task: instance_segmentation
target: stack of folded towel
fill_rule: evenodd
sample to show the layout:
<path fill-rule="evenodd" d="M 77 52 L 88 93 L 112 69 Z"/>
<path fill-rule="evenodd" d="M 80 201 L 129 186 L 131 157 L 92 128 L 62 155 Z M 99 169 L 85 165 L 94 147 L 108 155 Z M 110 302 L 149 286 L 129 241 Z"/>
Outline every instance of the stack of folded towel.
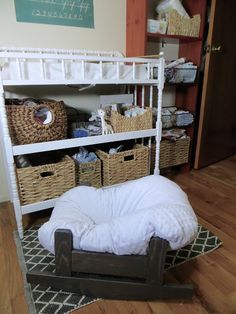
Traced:
<path fill-rule="evenodd" d="M 176 117 L 176 126 L 186 126 L 192 124 L 194 119 L 193 120 L 193 115 L 188 111 L 181 110 L 177 110 L 175 113 Z"/>
<path fill-rule="evenodd" d="M 163 128 L 170 128 L 176 126 L 180 127 L 182 126 L 186 126 L 192 124 L 194 120 L 193 115 L 193 114 L 188 111 L 180 110 L 182 109 L 177 109 L 177 107 L 173 106 L 169 107 L 166 107 L 162 108 L 162 122 Z"/>

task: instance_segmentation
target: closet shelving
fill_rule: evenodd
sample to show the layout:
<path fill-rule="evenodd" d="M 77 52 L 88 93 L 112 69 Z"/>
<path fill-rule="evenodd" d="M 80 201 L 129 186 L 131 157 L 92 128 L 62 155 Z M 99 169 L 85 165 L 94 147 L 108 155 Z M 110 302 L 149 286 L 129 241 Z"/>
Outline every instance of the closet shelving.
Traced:
<path fill-rule="evenodd" d="M 207 4 L 207 0 L 183 0 L 182 4 L 191 17 L 196 14 L 200 14 L 201 20 L 199 35 L 198 37 L 192 37 L 186 36 L 151 33 L 147 32 L 147 20 L 150 18 L 155 18 L 155 10 L 158 0 L 127 0 L 127 22 L 126 45 L 126 56 L 138 56 L 153 55 L 153 51 L 149 52 L 149 43 L 157 43 L 157 54 L 158 52 L 158 44 L 166 45 L 171 44 L 179 45 L 179 58 L 184 57 L 192 62 L 199 67 L 201 64 L 202 50 L 204 34 L 204 29 Z M 198 97 L 199 89 L 198 80 L 195 84 L 173 84 L 175 91 L 175 107 L 190 111 L 195 117 L 198 112 Z M 192 148 L 190 152 L 189 161 L 185 166 L 185 169 L 189 170 L 192 162 L 195 149 L 195 145 L 194 140 L 197 129 L 196 123 L 187 128 L 187 134 L 191 139 L 191 144 Z"/>
<path fill-rule="evenodd" d="M 115 52 L 104 52 L 45 49 L 13 48 L 0 48 L 0 116 L 1 136 L 3 140 L 5 156 L 5 160 L 10 198 L 13 203 L 19 235 L 23 237 L 22 215 L 53 207 L 55 203 L 56 199 L 51 199 L 27 205 L 21 205 L 18 189 L 14 161 L 14 156 L 66 149 L 83 146 L 141 138 L 149 138 L 149 146 L 151 142 L 151 137 L 156 137 L 157 144 L 160 142 L 161 134 L 161 118 L 162 92 L 164 84 L 164 60 L 162 56 L 158 59 L 142 58 L 133 57 L 125 58 Z M 80 85 L 95 85 L 99 84 L 112 85 L 112 84 L 134 86 L 134 101 L 136 105 L 139 96 L 136 90 L 141 89 L 141 106 L 147 106 L 145 102 L 147 89 L 149 89 L 148 95 L 149 101 L 148 106 L 153 107 L 153 102 L 156 101 L 157 115 L 156 128 L 136 131 L 93 136 L 89 137 L 68 139 L 36 143 L 20 145 L 15 145 L 10 135 L 5 104 L 5 99 L 9 92 L 9 88 L 12 91 L 21 85 L 30 88 L 37 86 L 75 86 Z M 159 161 L 159 145 L 157 145 L 156 154 L 156 161 L 155 174 L 159 173 L 158 163 Z M 153 93 L 156 88 L 158 95 L 157 101 L 154 99 Z M 157 74 L 157 78 L 154 78 L 153 72 L 154 67 L 158 69 Z"/>
<path fill-rule="evenodd" d="M 188 43 L 200 41 L 203 39 L 200 37 L 193 37 L 177 35 L 170 35 L 166 34 L 150 33 L 148 31 L 147 36 L 148 41 L 158 42 L 162 42 L 170 44 L 173 43 L 177 44 L 182 43 Z"/>

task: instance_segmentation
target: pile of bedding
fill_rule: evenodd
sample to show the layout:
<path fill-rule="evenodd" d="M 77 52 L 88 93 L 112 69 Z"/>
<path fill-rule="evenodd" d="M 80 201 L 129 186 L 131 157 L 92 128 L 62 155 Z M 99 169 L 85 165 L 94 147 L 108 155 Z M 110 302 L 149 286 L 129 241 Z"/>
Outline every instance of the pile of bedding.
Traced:
<path fill-rule="evenodd" d="M 50 220 L 43 225 L 39 230 L 39 241 L 44 247 L 53 253 L 54 251 L 54 232 L 59 228 L 71 229 L 73 236 L 73 245 L 74 249 L 80 249 L 89 251 L 114 253 L 118 255 L 133 254 L 146 254 L 149 242 L 151 237 L 156 236 L 166 239 L 169 243 L 170 249 L 177 249 L 183 247 L 195 238 L 197 231 L 197 219 L 185 193 L 173 182 L 161 176 L 152 175 L 136 180 L 132 181 L 116 186 L 97 189 L 92 187 L 82 186 L 74 188 L 67 192 L 59 198 L 52 213 Z"/>

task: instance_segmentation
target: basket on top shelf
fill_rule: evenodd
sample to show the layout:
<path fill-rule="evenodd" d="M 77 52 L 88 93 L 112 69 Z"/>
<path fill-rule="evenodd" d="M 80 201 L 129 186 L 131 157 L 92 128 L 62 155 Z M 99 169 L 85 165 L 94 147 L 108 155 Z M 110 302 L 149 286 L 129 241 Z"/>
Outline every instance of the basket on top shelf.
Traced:
<path fill-rule="evenodd" d="M 191 141 L 189 136 L 186 136 L 188 137 L 176 139 L 175 141 L 167 140 L 162 140 L 160 144 L 160 156 L 159 165 L 160 169 L 180 165 L 188 162 L 189 155 L 190 141 Z M 151 171 L 153 174 L 154 167 L 155 167 L 156 145 L 152 143 L 151 152 Z"/>
<path fill-rule="evenodd" d="M 175 9 L 169 11 L 168 18 L 168 23 L 167 34 L 170 35 L 176 35 L 194 37 L 199 37 L 201 18 L 199 14 L 195 15 L 191 18 L 186 17 L 182 17 Z"/>
<path fill-rule="evenodd" d="M 63 101 L 58 101 L 46 99 L 37 99 L 39 100 L 31 99 L 6 99 L 6 108 L 10 134 L 13 144 L 25 144 L 64 139 L 67 137 L 67 116 L 64 103 Z"/>
<path fill-rule="evenodd" d="M 197 76 L 198 70 L 196 65 L 191 65 L 187 67 L 183 66 L 184 65 L 179 65 L 179 66 L 171 68 L 165 68 L 165 83 L 170 84 L 195 84 L 197 81 Z"/>
<path fill-rule="evenodd" d="M 70 157 L 66 155 L 66 156 L 59 161 L 59 162 L 36 166 L 30 166 L 22 168 L 16 168 L 16 172 L 20 197 L 21 204 L 24 205 L 42 201 L 50 199 L 57 197 L 61 195 L 68 190 L 75 187 L 75 170 L 74 161 Z"/>
<path fill-rule="evenodd" d="M 140 115 L 138 115 L 134 117 L 127 117 L 123 115 L 116 111 L 112 110 L 111 113 L 110 122 L 115 133 L 124 132 L 134 131 L 139 130 L 151 129 L 152 127 L 152 112 L 150 108 L 146 108 L 145 112 Z"/>
<path fill-rule="evenodd" d="M 140 178 L 149 174 L 149 151 L 148 147 L 141 145 L 135 145 L 133 149 L 132 149 L 114 154 L 109 154 L 104 151 L 100 150 L 95 151 L 97 155 L 102 161 L 102 177 L 103 185 L 106 186 L 115 184 L 123 182 Z"/>
<path fill-rule="evenodd" d="M 98 188 L 102 187 L 101 170 L 101 160 L 98 159 L 98 160 L 90 162 L 82 163 L 75 163 L 75 169 L 76 185 L 85 185 L 92 186 Z"/>

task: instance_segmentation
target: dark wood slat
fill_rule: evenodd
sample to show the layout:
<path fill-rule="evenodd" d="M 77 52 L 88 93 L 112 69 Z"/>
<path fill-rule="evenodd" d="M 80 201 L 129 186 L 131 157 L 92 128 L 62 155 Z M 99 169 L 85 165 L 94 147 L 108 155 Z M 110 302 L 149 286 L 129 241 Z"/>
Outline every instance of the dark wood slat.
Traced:
<path fill-rule="evenodd" d="M 168 246 L 168 242 L 166 240 L 156 237 L 155 237 L 150 240 L 149 251 L 148 259 L 147 276 L 147 283 L 152 284 L 157 284 L 161 285 L 163 281 L 164 267 L 165 263 L 166 251 Z"/>
<path fill-rule="evenodd" d="M 193 290 L 191 286 L 187 285 L 162 285 L 162 281 L 164 270 L 164 264 L 168 242 L 167 241 L 157 237 L 151 239 L 147 256 L 141 256 L 137 255 L 129 256 L 120 256 L 112 254 L 91 252 L 87 252 L 76 250 L 72 250 L 72 235 L 71 231 L 64 229 L 58 229 L 55 233 L 56 275 L 51 273 L 30 271 L 27 275 L 28 282 L 38 284 L 49 286 L 78 293 L 80 289 L 85 295 L 93 297 L 99 297 L 111 299 L 140 300 L 144 300 L 160 298 L 188 298 L 192 296 Z M 123 278 L 124 274 L 127 277 L 143 276 L 146 280 L 131 279 Z M 83 269 L 84 274 L 80 273 Z"/>
<path fill-rule="evenodd" d="M 72 234 L 70 230 L 66 229 L 57 229 L 55 233 L 55 259 L 56 271 L 56 275 L 61 276 L 71 276 L 72 258 Z"/>
<path fill-rule="evenodd" d="M 113 254 L 103 253 L 90 252 L 74 250 L 72 253 L 72 268 L 74 272 L 78 272 L 96 274 L 116 275 L 123 276 L 138 278 L 145 278 L 146 274 L 147 262 L 147 256 L 138 256 L 133 255 L 121 256 Z"/>
<path fill-rule="evenodd" d="M 66 291 L 77 292 L 81 292 L 87 296 L 94 297 L 99 297 L 109 299 L 136 300 L 152 300 L 160 298 L 191 298 L 193 293 L 192 287 L 188 285 L 181 285 L 175 284 L 165 285 L 158 287 L 144 283 L 131 281 L 124 281 L 112 279 L 110 280 L 106 279 L 90 278 L 66 277 L 56 276 L 51 273 L 33 272 L 27 273 L 27 279 L 29 283 L 37 283 L 46 286 L 51 286 L 55 288 L 61 288 Z"/>

